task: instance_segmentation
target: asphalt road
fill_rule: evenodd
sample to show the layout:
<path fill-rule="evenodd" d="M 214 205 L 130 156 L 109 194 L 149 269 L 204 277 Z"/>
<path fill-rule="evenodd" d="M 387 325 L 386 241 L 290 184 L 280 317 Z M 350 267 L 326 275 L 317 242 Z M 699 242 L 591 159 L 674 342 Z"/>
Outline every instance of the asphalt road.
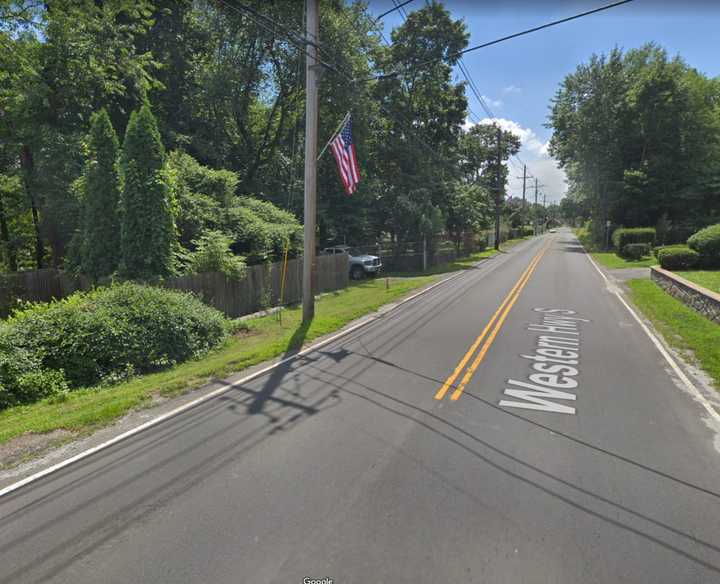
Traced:
<path fill-rule="evenodd" d="M 333 582 L 648 583 L 703 583 L 720 581 L 720 456 L 700 405 L 672 379 L 667 363 L 590 263 L 568 231 L 531 240 L 407 304 L 370 325 L 138 435 L 0 499 L 0 584 L 33 582 L 102 583 L 302 583 L 304 578 L 333 578 Z"/>

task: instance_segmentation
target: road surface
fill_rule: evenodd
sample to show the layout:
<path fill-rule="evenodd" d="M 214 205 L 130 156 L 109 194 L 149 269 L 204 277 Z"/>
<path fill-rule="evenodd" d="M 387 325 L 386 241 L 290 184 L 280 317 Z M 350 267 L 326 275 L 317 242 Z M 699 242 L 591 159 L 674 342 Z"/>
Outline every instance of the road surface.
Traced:
<path fill-rule="evenodd" d="M 412 301 L 363 328 L 116 445 L 0 499 L 0 584 L 35 582 L 72 583 L 294 583 L 330 578 L 333 582 L 648 583 L 703 583 L 720 581 L 720 457 L 702 407 L 676 381 L 654 344 L 613 294 L 568 230 L 528 241 Z"/>

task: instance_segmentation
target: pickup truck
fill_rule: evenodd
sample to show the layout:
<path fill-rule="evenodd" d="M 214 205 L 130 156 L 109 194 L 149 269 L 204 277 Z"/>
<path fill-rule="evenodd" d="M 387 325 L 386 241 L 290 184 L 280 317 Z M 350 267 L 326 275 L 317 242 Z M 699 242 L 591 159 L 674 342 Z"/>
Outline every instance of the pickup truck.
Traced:
<path fill-rule="evenodd" d="M 373 277 L 378 275 L 382 267 L 381 259 L 377 256 L 364 254 L 351 247 L 342 245 L 322 249 L 322 255 L 348 254 L 349 258 L 349 267 L 350 277 L 355 280 L 368 276 Z"/>

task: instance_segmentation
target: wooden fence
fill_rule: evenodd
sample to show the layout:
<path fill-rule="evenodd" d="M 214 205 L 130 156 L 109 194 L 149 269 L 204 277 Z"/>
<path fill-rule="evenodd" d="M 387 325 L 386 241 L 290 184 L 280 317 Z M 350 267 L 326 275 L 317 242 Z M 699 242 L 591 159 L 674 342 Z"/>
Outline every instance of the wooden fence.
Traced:
<path fill-rule="evenodd" d="M 217 308 L 231 318 L 253 313 L 264 308 L 280 305 L 280 296 L 282 272 L 282 263 L 248 266 L 246 277 L 241 280 L 230 280 L 220 273 L 213 273 L 185 276 L 168 279 L 164 285 L 170 288 L 189 291 L 196 294 L 209 304 Z M 329 292 L 347 287 L 349 278 L 349 267 L 347 255 L 317 256 L 317 265 L 315 287 L 317 293 Z M 299 302 L 302 297 L 302 259 L 293 259 L 288 261 L 282 304 L 286 305 Z"/>
<path fill-rule="evenodd" d="M 228 279 L 223 273 L 209 273 L 170 278 L 163 282 L 164 286 L 173 289 L 193 292 L 210 305 L 215 307 L 231 318 L 253 313 L 264 308 L 277 306 L 280 302 L 282 263 L 248 266 L 246 276 L 241 280 Z M 66 297 L 76 291 L 92 289 L 92 283 L 88 277 L 72 277 L 61 271 L 52 269 L 39 270 L 0 275 L 0 316 L 6 316 L 18 300 L 45 302 Z M 317 256 L 315 287 L 317 294 L 347 288 L 349 277 L 348 255 Z M 282 302 L 286 305 L 300 302 L 302 295 L 302 259 L 293 259 L 288 261 L 285 285 Z"/>

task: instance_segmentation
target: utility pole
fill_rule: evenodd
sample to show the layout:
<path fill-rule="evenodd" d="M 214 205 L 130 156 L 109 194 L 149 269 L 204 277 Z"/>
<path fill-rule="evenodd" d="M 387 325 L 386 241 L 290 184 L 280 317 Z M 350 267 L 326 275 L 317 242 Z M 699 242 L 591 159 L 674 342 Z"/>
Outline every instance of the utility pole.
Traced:
<path fill-rule="evenodd" d="M 308 322 L 314 318 L 314 274 L 316 267 L 315 253 L 317 164 L 318 104 L 318 85 L 320 72 L 317 60 L 317 47 L 319 43 L 319 0 L 306 0 L 306 110 L 305 143 L 304 194 L 304 242 L 303 263 L 302 306 L 303 322 Z"/>
<path fill-rule="evenodd" d="M 536 217 L 538 201 L 538 193 L 539 187 L 543 187 L 546 185 L 540 185 L 537 178 L 535 178 L 535 185 L 534 192 L 535 190 L 534 201 L 534 206 L 533 218 L 534 232 L 536 236 L 538 234 L 537 217 Z"/>
<path fill-rule="evenodd" d="M 522 205 L 523 209 L 525 209 L 526 203 L 526 186 L 527 172 L 527 168 L 525 164 L 523 164 L 523 176 L 521 177 L 515 177 L 517 178 L 521 178 L 523 179 L 522 200 L 523 201 Z"/>
<path fill-rule="evenodd" d="M 538 236 L 537 217 L 538 191 L 538 180 L 539 179 L 535 178 L 535 192 L 533 212 L 533 217 L 534 235 Z"/>
<path fill-rule="evenodd" d="M 501 205 L 501 198 L 502 188 L 501 184 L 502 172 L 502 162 L 501 141 L 502 129 L 497 125 L 497 186 L 495 200 L 495 239 L 494 246 L 496 250 L 499 250 L 500 240 L 500 227 Z"/>
<path fill-rule="evenodd" d="M 523 182 L 522 197 L 522 212 L 521 217 L 524 225 L 528 217 L 525 214 L 527 210 L 526 207 L 526 189 L 527 169 L 526 164 L 523 164 L 523 177 L 515 177 L 518 178 L 522 178 Z"/>

